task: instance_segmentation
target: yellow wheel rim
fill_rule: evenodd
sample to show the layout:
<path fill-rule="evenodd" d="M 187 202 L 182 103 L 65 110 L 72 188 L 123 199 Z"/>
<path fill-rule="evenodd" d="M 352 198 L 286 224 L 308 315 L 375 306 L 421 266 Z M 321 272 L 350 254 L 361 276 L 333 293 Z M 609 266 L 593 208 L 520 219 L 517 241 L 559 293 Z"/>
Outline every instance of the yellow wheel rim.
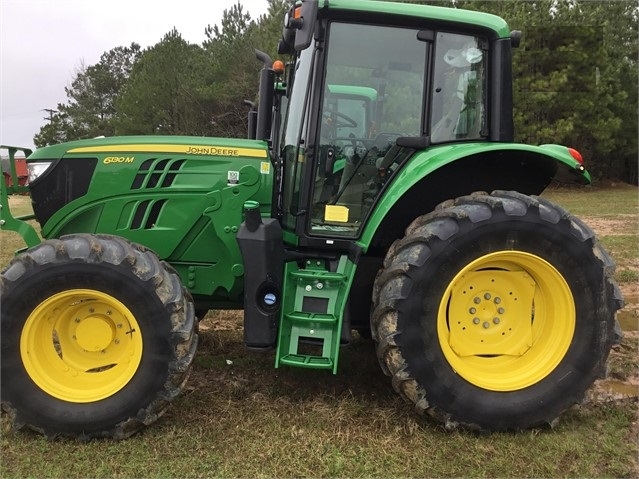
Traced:
<path fill-rule="evenodd" d="M 46 299 L 36 307 L 26 320 L 20 339 L 20 353 L 26 371 L 35 384 L 52 396 L 68 402 L 83 403 L 97 401 L 111 396 L 120 390 L 131 380 L 138 368 L 141 360 L 143 343 L 140 328 L 131 311 L 122 303 L 108 294 L 86 289 L 75 289 L 56 294 Z"/>
<path fill-rule="evenodd" d="M 445 357 L 456 373 L 469 382 L 484 389 L 498 391 L 514 391 L 528 387 L 544 379 L 559 365 L 569 348 L 575 331 L 576 314 L 572 293 L 564 278 L 550 263 L 535 255 L 516 251 L 503 251 L 482 256 L 464 267 L 453 279 L 447 288 L 439 306 L 437 324 L 438 338 Z"/>

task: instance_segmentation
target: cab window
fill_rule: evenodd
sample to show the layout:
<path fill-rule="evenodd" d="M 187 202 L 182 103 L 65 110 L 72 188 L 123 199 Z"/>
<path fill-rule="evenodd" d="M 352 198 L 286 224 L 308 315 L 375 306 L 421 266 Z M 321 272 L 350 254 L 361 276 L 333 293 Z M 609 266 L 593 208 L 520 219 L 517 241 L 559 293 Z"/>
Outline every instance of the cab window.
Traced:
<path fill-rule="evenodd" d="M 472 36 L 441 32 L 436 37 L 432 94 L 432 105 L 430 139 L 432 143 L 478 139 L 487 136 L 486 99 L 486 85 L 487 55 L 480 47 L 482 39 Z"/>

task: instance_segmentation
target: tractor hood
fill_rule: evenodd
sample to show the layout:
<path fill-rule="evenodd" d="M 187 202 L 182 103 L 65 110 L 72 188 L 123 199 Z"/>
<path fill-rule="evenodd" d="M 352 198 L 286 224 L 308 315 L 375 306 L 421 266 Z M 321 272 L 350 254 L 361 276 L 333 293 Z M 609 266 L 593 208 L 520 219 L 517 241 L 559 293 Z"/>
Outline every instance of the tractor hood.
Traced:
<path fill-rule="evenodd" d="M 235 240 L 226 245 L 227 233 L 237 229 L 242 219 L 242 206 L 246 200 L 258 201 L 262 215 L 270 216 L 274 173 L 265 141 L 193 137 L 133 136 L 75 141 L 39 149 L 27 158 L 32 175 L 38 174 L 30 183 L 34 214 L 42 227 L 42 236 L 49 238 L 79 232 L 116 234 L 150 247 L 163 259 L 187 255 L 202 263 L 215 263 L 220 258 L 195 258 L 198 253 L 187 250 L 199 240 L 211 246 L 218 245 L 217 253 L 235 247 Z"/>
<path fill-rule="evenodd" d="M 189 155 L 236 156 L 267 158 L 267 150 L 265 142 L 251 140 L 182 136 L 124 136 L 122 137 L 110 137 L 80 140 L 44 147 L 37 150 L 29 156 L 28 162 L 63 158 L 68 155 L 104 154 L 119 153 L 165 153 Z"/>

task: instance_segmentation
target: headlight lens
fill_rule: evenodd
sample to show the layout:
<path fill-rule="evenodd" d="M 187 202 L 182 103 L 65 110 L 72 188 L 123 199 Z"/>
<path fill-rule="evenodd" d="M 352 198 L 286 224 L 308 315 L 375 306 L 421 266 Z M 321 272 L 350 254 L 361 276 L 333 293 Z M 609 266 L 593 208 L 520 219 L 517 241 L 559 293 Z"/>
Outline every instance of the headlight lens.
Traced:
<path fill-rule="evenodd" d="M 40 161 L 36 162 L 27 162 L 28 176 L 28 182 L 31 183 L 34 181 L 40 176 L 52 165 L 53 161 Z"/>

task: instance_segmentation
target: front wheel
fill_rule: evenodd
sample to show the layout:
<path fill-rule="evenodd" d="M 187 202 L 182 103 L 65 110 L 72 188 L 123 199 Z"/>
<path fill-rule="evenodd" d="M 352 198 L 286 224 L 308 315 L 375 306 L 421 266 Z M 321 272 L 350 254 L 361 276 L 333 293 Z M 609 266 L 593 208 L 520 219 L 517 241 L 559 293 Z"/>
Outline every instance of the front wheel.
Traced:
<path fill-rule="evenodd" d="M 621 305 L 621 297 L 612 277 L 614 265 L 588 227 L 559 207 L 543 199 L 499 190 L 490 195 L 475 194 L 442 204 L 432 213 L 416 219 L 407 229 L 406 236 L 391 247 L 374 289 L 373 335 L 378 344 L 378 356 L 384 370 L 392 377 L 395 390 L 415 404 L 418 411 L 428 413 L 451 427 L 459 425 L 478 430 L 517 430 L 554 422 L 565 409 L 581 400 L 586 390 L 603 372 L 613 337 L 615 312 Z"/>
<path fill-rule="evenodd" d="M 161 416 L 172 399 L 181 391 L 188 376 L 197 344 L 197 324 L 190 295 L 184 289 L 175 271 L 147 249 L 114 236 L 77 234 L 47 241 L 16 257 L 1 275 L 2 408 L 9 413 L 16 428 L 28 427 L 51 437 L 59 435 L 84 439 L 95 437 L 125 438 Z"/>

